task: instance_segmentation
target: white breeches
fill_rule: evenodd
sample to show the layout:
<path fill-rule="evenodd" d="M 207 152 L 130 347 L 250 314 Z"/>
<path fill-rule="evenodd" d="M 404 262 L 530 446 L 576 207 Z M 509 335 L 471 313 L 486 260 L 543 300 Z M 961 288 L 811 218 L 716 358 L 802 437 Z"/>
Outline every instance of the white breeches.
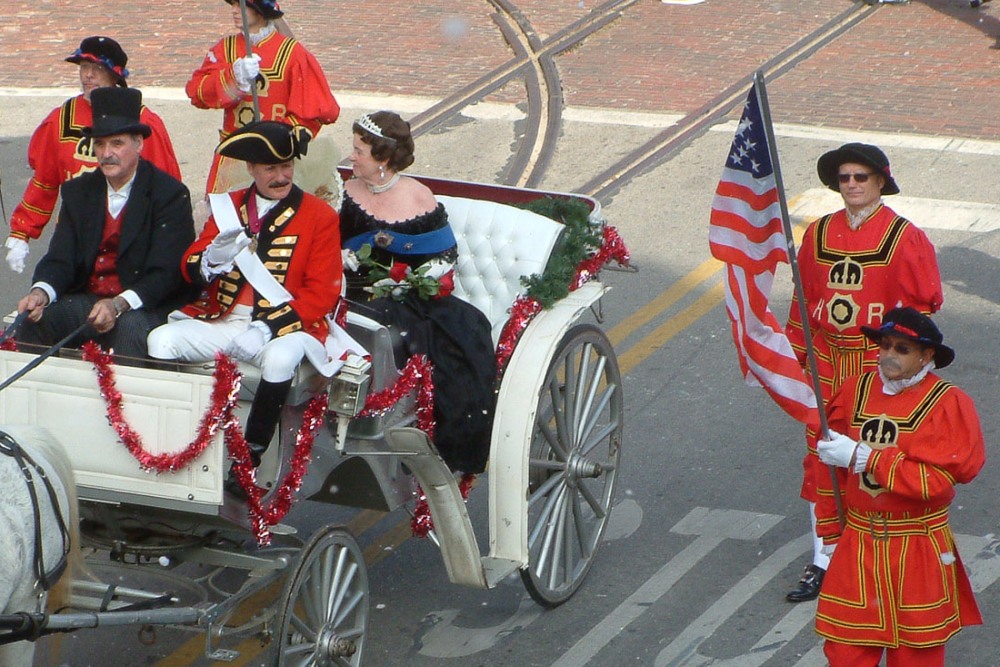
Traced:
<path fill-rule="evenodd" d="M 251 321 L 250 310 L 247 306 L 237 306 L 231 313 L 217 320 L 207 321 L 190 318 L 173 320 L 153 330 L 147 340 L 149 356 L 157 359 L 193 362 L 205 362 L 213 360 L 218 352 L 225 350 L 231 340 L 247 329 Z M 312 336 L 304 332 L 295 332 L 271 339 L 253 359 L 251 363 L 260 368 L 262 379 L 269 382 L 281 382 L 292 379 L 308 348 L 312 346 L 322 349 L 322 344 Z"/>

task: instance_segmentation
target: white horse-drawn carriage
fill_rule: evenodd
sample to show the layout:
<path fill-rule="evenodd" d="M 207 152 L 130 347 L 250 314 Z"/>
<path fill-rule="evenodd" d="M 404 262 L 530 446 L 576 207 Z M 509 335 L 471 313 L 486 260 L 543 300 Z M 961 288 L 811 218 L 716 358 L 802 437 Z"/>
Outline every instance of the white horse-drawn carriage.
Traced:
<path fill-rule="evenodd" d="M 221 647 L 230 636 L 255 634 L 270 641 L 275 665 L 361 665 L 369 611 L 369 586 L 362 550 L 347 528 L 328 524 L 303 542 L 277 521 L 297 488 L 297 498 L 386 511 L 413 507 L 419 483 L 451 582 L 486 589 L 518 571 L 532 597 L 545 606 L 559 605 L 577 590 L 592 564 L 612 507 L 621 447 L 623 406 L 621 379 L 613 347 L 597 325 L 581 322 L 608 289 L 595 276 L 607 249 L 590 248 L 568 294 L 544 310 L 525 297 L 522 277 L 542 273 L 551 257 L 562 252 L 564 225 L 513 205 L 545 196 L 537 191 L 424 179 L 445 204 L 460 247 L 454 291 L 488 316 L 501 360 L 488 470 L 489 553 L 481 554 L 459 484 L 420 428 L 420 391 L 411 383 L 389 400 L 403 378 L 394 359 L 391 331 L 358 313 L 348 313 L 346 329 L 371 355 L 353 358 L 331 382 L 302 368 L 293 386 L 277 437 L 257 473 L 257 483 L 270 491 L 248 514 L 247 504 L 225 493 L 227 405 L 234 420 L 244 413 L 255 386 L 255 373 L 247 367 L 228 397 L 218 367 L 116 365 L 113 370 L 76 350 L 52 357 L 0 392 L 0 430 L 56 440 L 69 456 L 79 499 L 83 551 L 117 567 L 166 573 L 195 564 L 246 573 L 237 589 L 220 601 L 181 605 L 172 596 L 83 576 L 74 581 L 72 607 L 48 616 L 35 609 L 10 609 L 0 619 L 0 641 L 58 631 L 117 624 L 194 626 L 206 630 L 206 652 L 211 659 L 234 659 L 236 652 Z M 265 589 L 281 588 L 277 600 L 238 624 L 231 622 L 235 610 Z M 0 380 L 11 376 L 35 357 L 24 352 L 0 351 Z M 589 206 L 591 231 L 605 229 L 598 203 L 580 196 L 558 195 Z M 268 547 L 255 548 L 252 537 L 272 542 Z"/>

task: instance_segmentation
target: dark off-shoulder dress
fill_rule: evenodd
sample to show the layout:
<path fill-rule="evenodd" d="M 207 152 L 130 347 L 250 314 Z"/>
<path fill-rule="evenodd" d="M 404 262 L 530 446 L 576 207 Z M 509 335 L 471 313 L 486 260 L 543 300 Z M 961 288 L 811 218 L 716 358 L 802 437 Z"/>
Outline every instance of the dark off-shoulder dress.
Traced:
<path fill-rule="evenodd" d="M 371 295 L 363 291 L 363 287 L 371 284 L 363 267 L 359 272 L 344 271 L 351 308 L 397 330 L 401 347 L 397 352 L 397 363 L 402 363 L 413 354 L 426 354 L 433 365 L 435 431 L 434 443 L 442 457 L 452 470 L 473 473 L 483 472 L 488 458 L 495 402 L 496 363 L 488 318 L 475 307 L 452 295 L 439 298 L 423 299 L 410 292 L 401 301 L 388 297 L 370 300 Z M 374 229 L 411 235 L 428 233 L 448 225 L 446 210 L 440 203 L 433 211 L 405 221 L 390 223 L 378 220 L 345 195 L 341 211 L 341 238 L 346 240 Z M 428 255 L 397 255 L 373 246 L 372 256 L 379 263 L 405 262 L 414 268 L 437 256 L 453 263 L 457 257 L 456 246 Z"/>

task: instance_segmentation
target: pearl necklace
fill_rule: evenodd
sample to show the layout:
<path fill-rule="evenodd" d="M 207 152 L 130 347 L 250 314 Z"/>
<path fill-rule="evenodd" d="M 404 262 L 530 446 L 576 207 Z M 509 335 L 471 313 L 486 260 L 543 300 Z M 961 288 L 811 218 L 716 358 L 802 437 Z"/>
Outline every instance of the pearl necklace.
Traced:
<path fill-rule="evenodd" d="M 386 192 L 398 183 L 401 175 L 397 172 L 392 175 L 386 183 L 379 185 L 375 185 L 368 183 L 365 183 L 370 193 L 374 195 L 380 194 Z"/>

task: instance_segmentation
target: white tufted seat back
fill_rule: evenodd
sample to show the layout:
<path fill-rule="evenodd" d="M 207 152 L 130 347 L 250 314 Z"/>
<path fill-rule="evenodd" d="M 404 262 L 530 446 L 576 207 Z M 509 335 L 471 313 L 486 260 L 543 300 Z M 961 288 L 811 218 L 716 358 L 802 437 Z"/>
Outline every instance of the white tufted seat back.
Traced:
<path fill-rule="evenodd" d="M 479 308 L 491 322 L 493 341 L 496 345 L 516 295 L 524 289 L 520 281 L 520 277 L 542 272 L 563 228 L 562 224 L 541 215 L 511 206 L 490 201 L 449 196 L 437 195 L 437 200 L 444 204 L 457 241 L 459 257 L 455 272 L 455 295 Z"/>

